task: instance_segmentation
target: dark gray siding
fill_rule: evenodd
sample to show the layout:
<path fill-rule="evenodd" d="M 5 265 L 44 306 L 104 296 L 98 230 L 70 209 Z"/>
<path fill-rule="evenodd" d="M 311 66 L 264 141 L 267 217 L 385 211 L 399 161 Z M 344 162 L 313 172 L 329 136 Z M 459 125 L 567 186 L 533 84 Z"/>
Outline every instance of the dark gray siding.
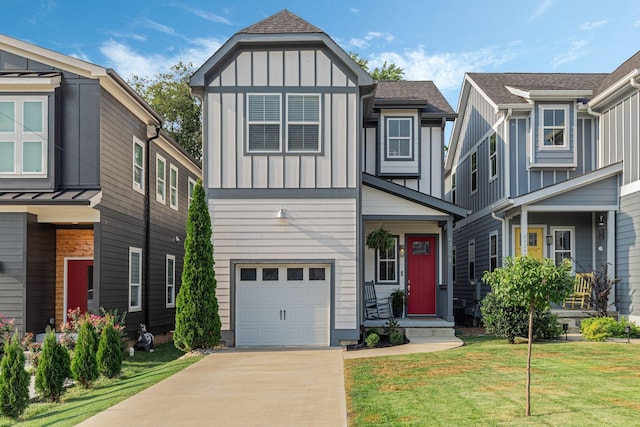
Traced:
<path fill-rule="evenodd" d="M 640 315 L 640 250 L 637 244 L 640 225 L 640 193 L 636 192 L 630 195 L 622 197 L 620 203 L 620 211 L 617 215 L 616 240 L 616 268 L 615 277 L 621 279 L 615 289 L 618 312 L 622 315 Z"/>
<path fill-rule="evenodd" d="M 27 213 L 0 213 L 0 250 L 0 313 L 6 318 L 15 318 L 15 325 L 21 332 L 25 332 L 26 304 L 26 289 L 25 285 L 26 273 L 26 219 Z"/>
<path fill-rule="evenodd" d="M 476 288 L 469 283 L 469 269 L 468 242 L 475 239 L 475 273 L 476 283 L 480 285 L 481 299 L 490 291 L 489 286 L 483 284 L 481 280 L 483 273 L 490 269 L 489 248 L 489 237 L 492 232 L 498 232 L 498 266 L 502 265 L 502 224 L 488 215 L 462 227 L 454 230 L 454 245 L 456 249 L 456 275 L 453 296 L 461 304 L 464 299 L 466 307 L 472 307 L 476 298 Z"/>
<path fill-rule="evenodd" d="M 27 282 L 26 296 L 27 306 L 26 331 L 38 333 L 44 332 L 50 318 L 55 318 L 56 284 L 56 262 L 55 258 L 56 250 L 56 242 L 55 227 L 50 224 L 39 224 L 35 215 L 27 214 Z"/>
<path fill-rule="evenodd" d="M 97 80 L 79 78 L 77 79 L 66 79 L 58 92 L 60 97 L 59 142 L 58 146 L 59 168 L 58 175 L 60 188 L 98 188 L 100 184 L 99 167 L 100 119 L 100 86 Z"/>

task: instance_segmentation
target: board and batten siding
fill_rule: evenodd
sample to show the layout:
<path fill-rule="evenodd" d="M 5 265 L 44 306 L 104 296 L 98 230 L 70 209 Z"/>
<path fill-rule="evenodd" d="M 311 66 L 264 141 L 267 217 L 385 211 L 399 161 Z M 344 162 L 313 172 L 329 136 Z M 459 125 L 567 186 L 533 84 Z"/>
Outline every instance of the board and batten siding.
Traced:
<path fill-rule="evenodd" d="M 616 216 L 616 266 L 615 277 L 621 279 L 616 285 L 615 291 L 617 308 L 620 315 L 624 315 L 637 323 L 640 322 L 640 249 L 637 244 L 640 227 L 640 191 L 620 198 L 620 210 Z"/>
<path fill-rule="evenodd" d="M 441 126 L 429 125 L 422 124 L 420 128 L 420 147 L 418 151 L 420 155 L 420 176 L 416 178 L 395 178 L 390 180 L 396 184 L 442 199 L 444 186 L 443 180 L 444 160 L 443 146 L 444 132 Z M 374 127 L 367 127 L 364 131 L 364 138 L 361 163 L 363 171 L 374 176 L 378 174 L 377 160 L 379 155 L 378 130 Z"/>
<path fill-rule="evenodd" d="M 623 169 L 623 184 L 628 184 L 640 180 L 640 146 L 638 142 L 640 135 L 640 93 L 636 91 L 604 111 L 600 119 L 601 123 L 601 138 L 599 154 L 601 167 L 606 166 L 624 160 Z"/>
<path fill-rule="evenodd" d="M 212 80 L 206 89 L 205 113 L 206 127 L 205 162 L 206 185 L 210 188 L 356 188 L 358 179 L 357 154 L 359 103 L 357 90 L 353 78 L 333 56 L 323 49 L 279 50 L 240 52 Z M 246 119 L 247 97 L 250 93 L 272 93 L 281 95 L 281 124 L 283 152 L 264 154 L 246 154 L 247 127 Z M 319 153 L 286 153 L 284 137 L 286 122 L 286 94 L 320 94 L 321 109 L 320 142 L 321 149 Z"/>
<path fill-rule="evenodd" d="M 290 261 L 318 259 L 335 260 L 335 297 L 331 304 L 335 329 L 357 329 L 357 296 L 356 233 L 356 199 L 217 199 L 208 201 L 212 221 L 214 252 L 219 310 L 223 330 L 233 329 L 231 314 L 234 298 L 232 294 L 235 285 L 231 283 L 230 260 L 274 261 L 275 264 Z M 276 218 L 276 214 L 281 207 L 286 213 L 286 218 Z"/>

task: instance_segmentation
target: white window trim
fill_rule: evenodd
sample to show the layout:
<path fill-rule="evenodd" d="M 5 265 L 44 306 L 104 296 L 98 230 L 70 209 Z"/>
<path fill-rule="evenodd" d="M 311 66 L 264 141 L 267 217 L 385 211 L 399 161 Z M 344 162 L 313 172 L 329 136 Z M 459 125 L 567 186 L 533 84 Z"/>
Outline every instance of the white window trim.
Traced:
<path fill-rule="evenodd" d="M 288 93 L 286 96 L 287 103 L 286 110 L 286 130 L 285 128 L 286 136 L 286 152 L 289 153 L 303 154 L 308 153 L 306 154 L 320 153 L 322 150 L 322 125 L 321 127 L 322 119 L 322 99 L 320 93 Z M 317 150 L 289 150 L 288 135 L 289 124 L 298 125 L 302 125 L 317 124 L 318 128 L 318 146 Z M 292 96 L 314 96 L 318 98 L 319 108 L 318 121 L 301 121 L 301 122 L 289 120 L 289 98 Z"/>
<path fill-rule="evenodd" d="M 575 269 L 575 255 L 576 251 L 575 240 L 575 226 L 558 226 L 556 227 L 549 227 L 549 232 L 552 237 L 552 244 L 550 248 L 550 258 L 555 262 L 556 249 L 555 240 L 555 231 L 570 231 L 570 249 L 571 255 L 570 259 L 572 268 L 572 273 Z"/>
<path fill-rule="evenodd" d="M 498 142 L 497 133 L 493 133 L 488 139 L 489 165 L 489 182 L 494 181 L 498 176 L 498 155 L 497 157 L 498 149 Z M 491 153 L 491 138 L 495 138 L 495 152 Z M 492 160 L 494 158 L 496 159 L 495 164 L 495 168 L 494 168 Z"/>
<path fill-rule="evenodd" d="M 565 104 L 543 104 L 538 106 L 538 139 L 537 143 L 540 151 L 568 150 L 570 148 L 569 139 L 569 134 L 570 128 L 569 124 L 570 120 L 569 113 L 569 106 Z M 545 110 L 564 110 L 565 114 L 565 120 L 563 136 L 563 145 L 544 145 L 544 114 Z"/>
<path fill-rule="evenodd" d="M 134 247 L 129 247 L 129 263 L 128 282 L 129 284 L 127 297 L 128 299 L 128 312 L 134 312 L 141 311 L 142 305 L 142 249 Z M 139 276 L 140 283 L 136 284 L 131 281 L 131 276 L 132 256 L 133 252 L 139 254 L 139 264 L 138 269 L 140 277 Z M 138 289 L 137 294 L 137 299 L 140 304 L 133 306 L 131 304 L 131 293 L 132 287 L 137 285 Z"/>
<path fill-rule="evenodd" d="M 489 245 L 488 249 L 489 257 L 489 271 L 493 271 L 491 268 L 491 262 L 495 257 L 496 263 L 496 269 L 498 266 L 498 258 L 499 248 L 498 231 L 496 230 L 489 233 Z M 495 249 L 496 247 L 496 251 L 495 254 L 492 254 L 491 249 L 491 242 L 492 238 L 495 238 L 496 244 Z"/>
<path fill-rule="evenodd" d="M 193 178 L 189 176 L 188 179 L 188 208 L 190 207 L 191 201 L 193 197 L 193 192 L 197 183 L 197 181 L 193 179 Z"/>
<path fill-rule="evenodd" d="M 145 171 L 146 166 L 145 163 L 145 149 L 146 151 L 145 143 L 134 136 L 133 138 L 132 151 L 132 185 L 133 189 L 142 194 L 146 193 L 144 189 Z M 141 179 L 139 184 L 135 180 L 135 173 L 137 165 L 135 159 L 135 150 L 136 144 L 142 148 L 142 154 Z"/>
<path fill-rule="evenodd" d="M 478 160 L 477 151 L 474 151 L 471 155 L 469 159 L 469 163 L 470 173 L 469 177 L 470 181 L 469 182 L 470 194 L 475 194 L 478 190 Z M 476 187 L 474 190 L 473 185 L 473 179 L 475 173 L 475 179 Z M 473 164 L 473 159 L 475 155 L 475 169 L 474 171 Z"/>
<path fill-rule="evenodd" d="M 169 203 L 171 208 L 177 211 L 178 210 L 179 196 L 179 173 L 178 169 L 175 165 L 171 164 L 170 166 L 169 181 Z M 175 187 L 173 186 L 171 176 L 175 170 L 176 180 Z M 173 203 L 172 194 L 175 189 L 175 203 Z"/>
<path fill-rule="evenodd" d="M 380 250 L 376 250 L 376 282 L 383 284 L 395 284 L 399 283 L 399 273 L 398 269 L 399 265 L 398 259 L 399 255 L 398 250 L 398 243 L 399 239 L 398 236 L 393 236 L 394 243 L 393 247 L 395 256 L 393 260 L 394 264 L 395 279 L 391 280 L 384 280 L 380 279 L 379 275 L 380 269 L 380 264 L 382 260 Z M 391 259 L 384 259 L 384 263 L 388 263 Z"/>
<path fill-rule="evenodd" d="M 476 268 L 475 243 L 475 239 L 468 240 L 467 247 L 468 248 L 467 267 L 468 279 L 469 283 L 473 284 L 477 281 L 476 274 Z M 471 276 L 471 264 L 472 260 L 474 265 L 473 272 L 473 279 Z"/>
<path fill-rule="evenodd" d="M 384 117 L 385 133 L 385 144 L 386 158 L 395 160 L 399 159 L 404 160 L 409 160 L 413 159 L 414 139 L 414 132 L 413 125 L 414 127 L 413 117 L 397 117 L 388 115 Z M 390 120 L 397 120 L 399 121 L 404 120 L 409 121 L 410 126 L 409 127 L 410 133 L 408 137 L 403 137 L 400 139 L 408 139 L 409 147 L 409 155 L 391 155 L 390 150 L 389 137 L 389 126 L 388 124 Z"/>
<path fill-rule="evenodd" d="M 278 93 L 248 93 L 246 96 L 246 141 L 246 152 L 249 154 L 272 153 L 282 153 L 282 137 L 283 131 L 282 108 L 282 96 Z M 249 145 L 250 125 L 254 124 L 279 124 L 279 146 L 278 150 L 251 150 Z M 279 115 L 280 119 L 277 121 L 259 121 L 253 122 L 249 120 L 250 98 L 252 96 L 277 96 L 279 100 Z"/>
<path fill-rule="evenodd" d="M 13 132 L 0 132 L 0 142 L 14 142 L 14 170 L 11 172 L 0 172 L 0 177 L 5 178 L 47 178 L 47 173 L 49 144 L 48 135 L 48 96 L 9 96 L 1 95 L 0 100 L 14 102 L 14 118 L 15 126 Z M 42 103 L 42 132 L 23 132 L 21 120 L 24 120 L 24 102 L 33 102 L 37 101 Z M 41 142 L 42 172 L 23 172 L 23 152 L 24 142 Z"/>
<path fill-rule="evenodd" d="M 175 285 L 176 269 L 175 256 L 167 254 L 166 256 L 165 269 L 166 293 L 165 291 L 166 303 L 166 308 L 171 308 L 175 307 Z M 173 282 L 171 285 L 169 282 L 169 261 L 173 261 L 173 276 L 172 278 Z M 171 290 L 172 302 L 168 301 L 169 290 Z"/>
<path fill-rule="evenodd" d="M 166 192 L 167 188 L 166 183 L 166 162 L 165 158 L 156 153 L 156 200 L 162 204 L 166 204 Z M 162 179 L 158 172 L 158 162 L 162 162 L 164 166 L 163 168 L 164 172 Z M 161 195 L 158 190 L 160 181 L 163 183 L 163 192 Z"/>

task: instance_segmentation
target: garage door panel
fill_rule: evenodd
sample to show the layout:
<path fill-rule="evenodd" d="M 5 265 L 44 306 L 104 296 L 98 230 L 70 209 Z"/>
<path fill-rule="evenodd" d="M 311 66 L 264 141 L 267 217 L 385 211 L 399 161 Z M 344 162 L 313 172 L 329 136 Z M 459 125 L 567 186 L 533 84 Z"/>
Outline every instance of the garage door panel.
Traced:
<path fill-rule="evenodd" d="M 244 265 L 241 269 L 251 270 L 251 276 L 245 275 L 250 280 L 238 280 L 237 285 L 236 344 L 241 346 L 262 345 L 323 346 L 329 345 L 330 283 L 325 277 L 330 277 L 328 265 L 310 265 L 296 264 L 292 265 Z M 319 277 L 323 280 L 310 280 Z M 242 277 L 239 270 L 237 277 Z M 262 280 L 266 278 L 278 280 Z"/>

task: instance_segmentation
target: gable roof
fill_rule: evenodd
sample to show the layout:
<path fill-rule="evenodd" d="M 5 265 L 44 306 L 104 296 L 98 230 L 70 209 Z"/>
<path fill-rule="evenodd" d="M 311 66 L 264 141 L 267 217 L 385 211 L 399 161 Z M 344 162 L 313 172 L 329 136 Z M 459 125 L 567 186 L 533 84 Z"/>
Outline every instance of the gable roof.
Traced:
<path fill-rule="evenodd" d="M 567 90 L 583 90 L 596 92 L 601 84 L 608 74 L 598 73 L 589 74 L 585 73 L 468 73 L 467 75 L 486 95 L 495 105 L 508 104 L 529 103 L 526 99 L 513 93 L 508 87 L 519 89 L 523 91 L 546 90 L 562 91 Z"/>
<path fill-rule="evenodd" d="M 323 33 L 323 31 L 317 27 L 313 25 L 286 9 L 281 11 L 254 24 L 239 31 L 238 33 L 253 34 L 274 34 L 297 33 Z"/>
<path fill-rule="evenodd" d="M 597 92 L 598 94 L 604 91 L 612 85 L 622 79 L 627 77 L 639 69 L 640 69 L 640 50 L 639 50 L 616 69 L 603 80 Z"/>
<path fill-rule="evenodd" d="M 377 107 L 395 104 L 408 105 L 406 104 L 424 105 L 425 112 L 432 113 L 455 114 L 455 112 L 432 81 L 379 81 L 376 90 L 374 98 L 374 105 Z"/>
<path fill-rule="evenodd" d="M 297 43 L 306 43 L 314 45 L 322 44 L 335 54 L 357 77 L 359 86 L 373 86 L 374 82 L 373 78 L 361 67 L 339 46 L 325 32 L 285 9 L 279 12 L 237 32 L 229 39 L 193 73 L 188 82 L 194 91 L 205 87 L 205 81 L 212 70 L 241 45 L 255 44 L 263 47 L 270 44 Z"/>

